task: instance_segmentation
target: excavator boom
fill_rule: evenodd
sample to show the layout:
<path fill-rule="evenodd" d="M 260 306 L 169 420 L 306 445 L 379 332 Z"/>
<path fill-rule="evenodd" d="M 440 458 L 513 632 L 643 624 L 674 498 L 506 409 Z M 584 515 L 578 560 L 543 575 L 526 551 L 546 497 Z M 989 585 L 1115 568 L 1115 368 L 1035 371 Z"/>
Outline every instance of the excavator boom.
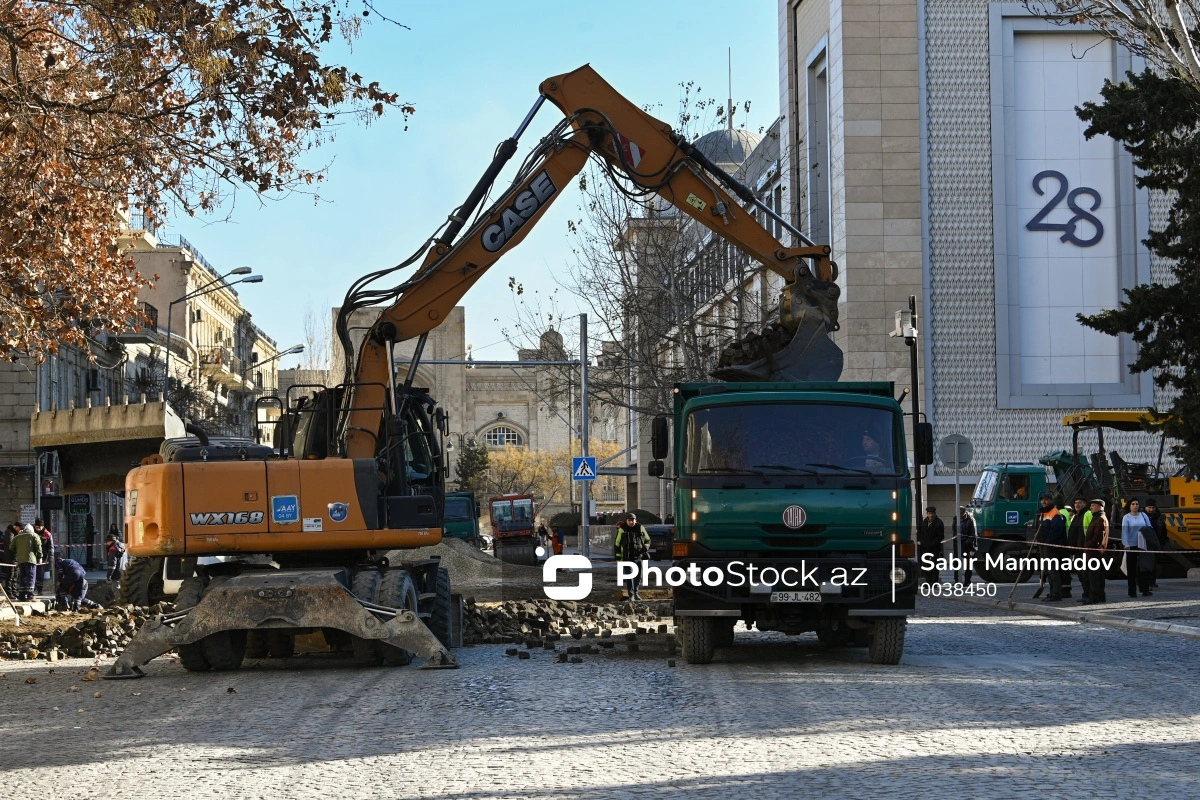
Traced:
<path fill-rule="evenodd" d="M 361 348 L 352 385 L 344 404 L 346 455 L 353 458 L 374 457 L 391 379 L 391 346 L 396 342 L 423 336 L 442 322 L 454 306 L 493 264 L 522 241 L 593 155 L 636 187 L 651 191 L 786 279 L 777 322 L 763 333 L 727 348 L 714 375 L 724 380 L 836 380 L 840 375 L 843 356 L 827 335 L 837 329 L 837 286 L 829 246 L 814 244 L 781 219 L 805 247 L 786 247 L 731 195 L 731 191 L 751 203 L 759 203 L 752 194 L 673 131 L 672 127 L 632 104 L 587 65 L 541 83 L 539 102 L 521 127 L 522 131 L 544 99 L 558 107 L 567 118 L 539 143 L 508 190 L 470 226 L 457 245 L 451 242 L 499 169 L 496 162 L 469 200 L 451 218 L 450 234 L 433 239 L 416 274 L 399 289 L 397 302 L 384 309 Z M 502 144 L 496 161 L 506 160 L 515 150 L 515 137 Z M 348 295 L 343 311 L 356 306 L 355 297 Z"/>

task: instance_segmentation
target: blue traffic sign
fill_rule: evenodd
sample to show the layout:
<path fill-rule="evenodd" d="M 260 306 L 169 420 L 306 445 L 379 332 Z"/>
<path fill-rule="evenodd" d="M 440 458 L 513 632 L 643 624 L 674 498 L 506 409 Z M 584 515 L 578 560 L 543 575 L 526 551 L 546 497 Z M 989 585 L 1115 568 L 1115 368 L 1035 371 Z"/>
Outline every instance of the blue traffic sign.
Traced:
<path fill-rule="evenodd" d="M 572 462 L 572 479 L 576 481 L 596 481 L 597 471 L 596 457 L 592 456 L 584 457 L 573 457 Z"/>

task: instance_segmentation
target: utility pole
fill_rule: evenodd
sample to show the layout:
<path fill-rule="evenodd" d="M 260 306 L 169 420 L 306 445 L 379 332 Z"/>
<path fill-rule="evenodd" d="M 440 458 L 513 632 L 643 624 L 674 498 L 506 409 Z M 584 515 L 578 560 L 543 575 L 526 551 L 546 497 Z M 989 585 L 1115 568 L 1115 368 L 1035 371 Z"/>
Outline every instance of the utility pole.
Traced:
<path fill-rule="evenodd" d="M 581 421 L 580 425 L 581 443 L 581 455 L 586 458 L 588 454 L 590 412 L 589 407 L 588 372 L 588 347 L 587 314 L 583 313 L 580 317 Z M 591 481 L 581 481 L 581 489 L 582 505 L 579 550 L 586 557 L 590 557 L 590 527 Z"/>

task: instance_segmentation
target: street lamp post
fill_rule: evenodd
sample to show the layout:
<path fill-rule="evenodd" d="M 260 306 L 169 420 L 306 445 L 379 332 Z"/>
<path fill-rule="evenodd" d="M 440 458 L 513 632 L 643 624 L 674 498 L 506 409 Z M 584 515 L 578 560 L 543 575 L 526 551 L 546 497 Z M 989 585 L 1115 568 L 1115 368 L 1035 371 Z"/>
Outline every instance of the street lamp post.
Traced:
<path fill-rule="evenodd" d="M 234 269 L 199 288 L 169 303 L 168 307 L 167 334 L 165 346 L 166 350 L 164 369 L 164 378 L 162 388 L 162 397 L 165 402 L 169 386 L 169 367 L 172 339 L 172 313 L 174 305 L 218 290 L 224 286 L 231 286 L 242 283 L 260 283 L 264 278 L 260 275 L 252 275 L 250 266 L 242 266 Z M 233 275 L 242 275 L 247 276 L 226 285 L 224 279 Z"/>

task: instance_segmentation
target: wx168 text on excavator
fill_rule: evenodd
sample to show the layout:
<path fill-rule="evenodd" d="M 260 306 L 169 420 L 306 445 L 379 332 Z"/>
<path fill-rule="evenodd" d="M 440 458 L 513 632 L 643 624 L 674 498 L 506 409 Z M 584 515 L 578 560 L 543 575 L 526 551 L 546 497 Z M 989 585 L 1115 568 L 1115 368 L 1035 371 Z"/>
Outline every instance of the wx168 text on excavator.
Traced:
<path fill-rule="evenodd" d="M 174 648 L 187 670 L 234 669 L 246 655 L 289 655 L 297 634 L 321 631 L 332 645 L 352 649 L 358 664 L 408 663 L 414 654 L 426 657 L 425 667 L 455 667 L 447 646 L 453 644 L 461 609 L 437 560 L 407 562 L 386 556 L 441 541 L 444 492 L 446 416 L 426 390 L 395 380 L 393 346 L 417 338 L 412 377 L 428 334 L 496 261 L 520 242 L 592 157 L 612 176 L 647 194 L 655 193 L 788 280 L 772 330 L 728 350 L 718 377 L 727 380 L 837 380 L 843 356 L 827 335 L 836 328 L 838 290 L 828 247 L 811 242 L 675 132 L 621 96 L 588 66 L 542 82 L 539 98 L 512 138 L 503 142 L 481 180 L 440 231 L 405 262 L 357 279 L 348 292 L 335 325 L 349 368 L 343 384 L 321 389 L 307 402 L 279 401 L 286 412 L 276 431 L 276 449 L 241 440 L 218 440 L 193 427 L 193 437 L 171 440 L 126 476 L 126 538 L 131 555 L 179 560 L 224 556 L 225 561 L 196 568 L 179 591 L 175 610 L 146 625 L 115 662 L 112 677 L 137 675 L 147 661 Z M 543 102 L 555 104 L 566 117 L 535 147 L 502 197 L 475 214 Z M 356 356 L 348 319 L 355 309 L 383 306 Z M 749 208 L 779 220 L 803 247 L 785 247 L 756 220 Z M 389 275 L 419 262 L 414 274 L 391 288 L 371 289 Z"/>

